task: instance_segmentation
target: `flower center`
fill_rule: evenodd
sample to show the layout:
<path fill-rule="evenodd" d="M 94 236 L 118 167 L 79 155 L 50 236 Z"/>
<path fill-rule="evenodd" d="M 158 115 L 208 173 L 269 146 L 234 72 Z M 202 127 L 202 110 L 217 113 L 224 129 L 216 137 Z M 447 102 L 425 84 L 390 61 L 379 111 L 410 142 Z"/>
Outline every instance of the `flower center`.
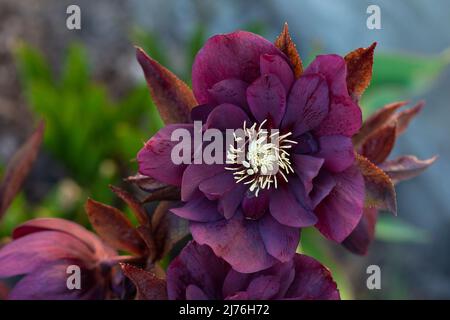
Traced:
<path fill-rule="evenodd" d="M 227 154 L 227 158 L 226 163 L 235 166 L 226 167 L 227 170 L 231 170 L 237 183 L 242 183 L 250 185 L 249 190 L 254 192 L 257 197 L 261 189 L 269 189 L 272 185 L 277 188 L 279 175 L 288 183 L 287 175 L 291 172 L 294 172 L 290 160 L 290 155 L 288 149 L 298 142 L 286 139 L 293 133 L 290 132 L 280 136 L 278 129 L 269 135 L 266 129 L 261 128 L 266 123 L 266 119 L 257 128 L 256 124 L 247 129 L 244 121 L 243 132 L 243 136 L 238 136 L 233 132 L 234 141 L 237 146 L 230 144 Z"/>

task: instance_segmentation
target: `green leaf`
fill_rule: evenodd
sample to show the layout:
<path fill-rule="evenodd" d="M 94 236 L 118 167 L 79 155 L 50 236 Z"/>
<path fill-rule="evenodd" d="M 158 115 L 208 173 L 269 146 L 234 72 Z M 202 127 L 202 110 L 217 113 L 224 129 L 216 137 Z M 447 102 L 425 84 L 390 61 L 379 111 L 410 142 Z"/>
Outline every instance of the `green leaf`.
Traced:
<path fill-rule="evenodd" d="M 0 241 L 3 237 L 10 236 L 14 228 L 18 225 L 31 218 L 28 213 L 29 211 L 26 200 L 22 193 L 17 195 L 13 201 L 8 209 L 8 213 L 4 217 L 0 226 Z"/>
<path fill-rule="evenodd" d="M 203 46 L 206 39 L 206 31 L 203 25 L 198 24 L 193 32 L 190 37 L 188 44 L 188 48 L 186 52 L 187 54 L 186 61 L 187 59 L 185 75 L 183 78 L 185 80 L 190 78 L 191 68 L 195 57 L 197 53 Z"/>
<path fill-rule="evenodd" d="M 447 59 L 445 55 L 435 56 L 418 56 L 403 54 L 395 54 L 377 53 L 374 58 L 374 72 L 371 84 L 374 87 L 392 85 L 399 86 L 413 90 L 419 90 L 429 83 L 438 76 L 441 71 L 448 63 Z"/>
<path fill-rule="evenodd" d="M 419 95 L 430 87 L 438 77 L 443 69 L 450 63 L 450 51 L 436 56 L 421 56 L 409 54 L 392 54 L 376 52 L 374 56 L 373 74 L 371 83 L 362 98 L 361 104 L 365 116 L 366 116 L 382 106 L 393 101 L 404 100 Z"/>
<path fill-rule="evenodd" d="M 166 51 L 161 41 L 156 34 L 146 30 L 140 29 L 142 28 L 134 27 L 131 33 L 131 41 L 136 45 L 142 48 L 146 52 L 155 60 L 162 65 L 168 67 L 167 63 L 168 63 L 165 52 Z"/>
<path fill-rule="evenodd" d="M 243 26 L 242 29 L 242 30 L 246 30 L 253 33 L 264 36 L 263 35 L 266 33 L 267 29 L 265 22 L 256 20 L 255 21 L 251 21 Z"/>
<path fill-rule="evenodd" d="M 52 83 L 51 71 L 49 66 L 45 59 L 40 52 L 24 43 L 22 43 L 16 48 L 15 53 L 16 59 L 20 75 L 22 80 L 25 81 L 24 85 L 29 85 L 31 82 L 36 81 L 48 83 Z"/>
<path fill-rule="evenodd" d="M 71 91 L 82 90 L 89 82 L 89 67 L 87 58 L 85 50 L 80 44 L 71 44 L 68 48 L 64 67 L 61 81 L 61 85 L 63 89 L 67 89 Z"/>
<path fill-rule="evenodd" d="M 430 241 L 429 235 L 426 231 L 405 222 L 401 220 L 397 217 L 384 216 L 380 216 L 377 223 L 376 228 L 376 239 L 388 242 L 407 243 L 426 243 Z"/>

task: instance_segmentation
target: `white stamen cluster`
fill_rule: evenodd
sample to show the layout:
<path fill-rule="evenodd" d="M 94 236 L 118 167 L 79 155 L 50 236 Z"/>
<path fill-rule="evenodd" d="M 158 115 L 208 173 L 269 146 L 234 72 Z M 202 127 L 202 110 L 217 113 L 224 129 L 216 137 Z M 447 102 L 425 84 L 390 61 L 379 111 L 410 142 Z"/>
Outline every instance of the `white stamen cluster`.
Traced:
<path fill-rule="evenodd" d="M 293 133 L 290 132 L 280 136 L 278 131 L 268 136 L 267 130 L 262 128 L 266 121 L 265 119 L 258 127 L 254 124 L 248 129 L 245 122 L 243 128 L 246 137 L 239 137 L 233 132 L 234 140 L 238 146 L 237 148 L 231 143 L 228 150 L 226 163 L 234 166 L 226 167 L 226 169 L 234 171 L 233 174 L 237 184 L 241 182 L 250 185 L 249 190 L 254 192 L 257 197 L 261 189 L 269 189 L 273 183 L 276 189 L 278 185 L 277 175 L 280 174 L 287 183 L 288 181 L 287 175 L 291 172 L 294 172 L 290 162 L 288 149 L 298 142 L 286 139 Z"/>

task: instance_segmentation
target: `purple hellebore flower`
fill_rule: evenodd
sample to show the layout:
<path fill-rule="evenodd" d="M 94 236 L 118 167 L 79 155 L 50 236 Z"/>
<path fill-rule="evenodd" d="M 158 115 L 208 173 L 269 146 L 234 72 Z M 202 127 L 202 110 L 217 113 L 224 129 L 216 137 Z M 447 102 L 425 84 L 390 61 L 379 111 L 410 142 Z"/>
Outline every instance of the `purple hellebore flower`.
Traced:
<path fill-rule="evenodd" d="M 348 94 L 346 82 L 347 69 L 344 59 L 337 55 L 321 55 L 314 60 L 299 78 L 295 79 L 291 64 L 286 56 L 269 41 L 250 32 L 239 31 L 210 38 L 196 56 L 192 72 L 193 90 L 199 105 L 192 110 L 191 119 L 204 121 L 203 129 L 245 129 L 249 136 L 261 137 L 265 130 L 276 129 L 280 132 L 275 138 L 279 149 L 264 143 L 252 143 L 244 156 L 245 162 L 233 163 L 239 152 L 228 146 L 223 155 L 229 162 L 224 164 L 174 164 L 171 160 L 171 150 L 179 142 L 170 140 L 174 129 L 183 128 L 193 132 L 193 123 L 167 125 L 148 141 L 138 155 L 140 173 L 165 183 L 181 187 L 182 200 L 186 203 L 183 207 L 171 210 L 176 214 L 190 220 L 190 230 L 197 243 L 209 245 L 215 253 L 233 266 L 237 271 L 247 273 L 256 272 L 293 258 L 300 238 L 299 228 L 314 226 L 326 237 L 341 243 L 357 225 L 362 215 L 364 196 L 364 179 L 354 163 L 355 157 L 351 137 L 360 129 L 362 120 L 361 110 Z M 146 57 L 137 55 L 141 64 L 146 71 Z M 277 174 L 266 174 L 274 165 L 279 167 Z"/>
<path fill-rule="evenodd" d="M 296 253 L 293 259 L 287 262 L 277 264 L 268 269 L 254 273 L 240 273 L 232 269 L 228 263 L 216 256 L 208 246 L 190 242 L 182 251 L 179 256 L 172 261 L 167 270 L 167 287 L 169 299 L 178 300 L 222 300 L 227 299 L 248 300 L 273 300 L 284 299 L 307 300 L 340 300 L 339 292 L 328 270 L 317 261 L 310 257 Z"/>
<path fill-rule="evenodd" d="M 108 283 L 104 272 L 110 271 L 108 267 L 101 264 L 118 255 L 115 251 L 102 243 L 98 237 L 79 225 L 66 220 L 54 218 L 41 218 L 28 221 L 14 230 L 13 235 L 13 241 L 0 249 L 0 278 L 7 278 L 15 276 L 24 276 L 17 283 L 8 295 L 9 299 L 29 300 L 42 299 L 57 300 L 80 299 L 101 299 L 105 297 Z M 77 265 L 81 271 L 81 290 L 69 290 L 67 286 L 67 280 L 70 275 L 67 271 L 69 265 Z"/>

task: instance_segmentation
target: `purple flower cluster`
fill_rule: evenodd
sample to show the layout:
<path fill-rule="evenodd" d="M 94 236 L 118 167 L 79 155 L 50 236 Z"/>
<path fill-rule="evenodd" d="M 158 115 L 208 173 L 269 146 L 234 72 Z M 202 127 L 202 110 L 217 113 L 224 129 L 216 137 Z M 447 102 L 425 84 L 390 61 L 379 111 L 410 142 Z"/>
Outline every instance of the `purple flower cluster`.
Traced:
<path fill-rule="evenodd" d="M 347 69 L 345 59 L 336 55 L 319 55 L 299 77 L 295 77 L 292 64 L 286 55 L 270 42 L 259 36 L 248 32 L 240 31 L 210 38 L 196 56 L 192 72 L 193 91 L 199 105 L 191 110 L 191 121 L 203 120 L 203 130 L 214 128 L 224 132 L 228 129 L 243 129 L 246 134 L 248 150 L 243 154 L 234 146 L 225 146 L 223 156 L 227 161 L 223 164 L 174 164 L 171 160 L 171 151 L 177 142 L 170 139 L 175 129 L 183 128 L 193 132 L 193 123 L 171 124 L 162 129 L 148 141 L 138 155 L 140 173 L 165 183 L 180 187 L 184 206 L 171 211 L 190 221 L 190 230 L 195 241 L 209 246 L 218 257 L 222 258 L 238 272 L 247 273 L 258 272 L 282 263 L 289 263 L 295 256 L 302 227 L 314 226 L 326 237 L 340 243 L 354 230 L 362 215 L 365 190 L 363 176 L 355 166 L 355 155 L 351 137 L 361 128 L 361 110 L 348 93 L 346 81 Z M 277 129 L 276 147 L 269 143 L 259 142 L 259 137 L 273 129 Z M 138 58 L 145 71 L 147 56 L 138 53 Z M 275 174 L 268 173 L 273 166 L 279 167 Z M 235 161 L 238 155 L 244 157 L 242 164 Z"/>
<path fill-rule="evenodd" d="M 183 250 L 178 257 L 173 260 L 167 271 L 167 286 L 169 299 L 180 300 L 262 300 L 285 299 L 310 300 L 335 300 L 339 299 L 339 293 L 329 271 L 314 259 L 304 255 L 296 254 L 293 259 L 283 263 L 278 263 L 268 269 L 254 273 L 241 273 L 233 270 L 227 262 L 216 256 L 208 246 L 191 242 Z"/>

